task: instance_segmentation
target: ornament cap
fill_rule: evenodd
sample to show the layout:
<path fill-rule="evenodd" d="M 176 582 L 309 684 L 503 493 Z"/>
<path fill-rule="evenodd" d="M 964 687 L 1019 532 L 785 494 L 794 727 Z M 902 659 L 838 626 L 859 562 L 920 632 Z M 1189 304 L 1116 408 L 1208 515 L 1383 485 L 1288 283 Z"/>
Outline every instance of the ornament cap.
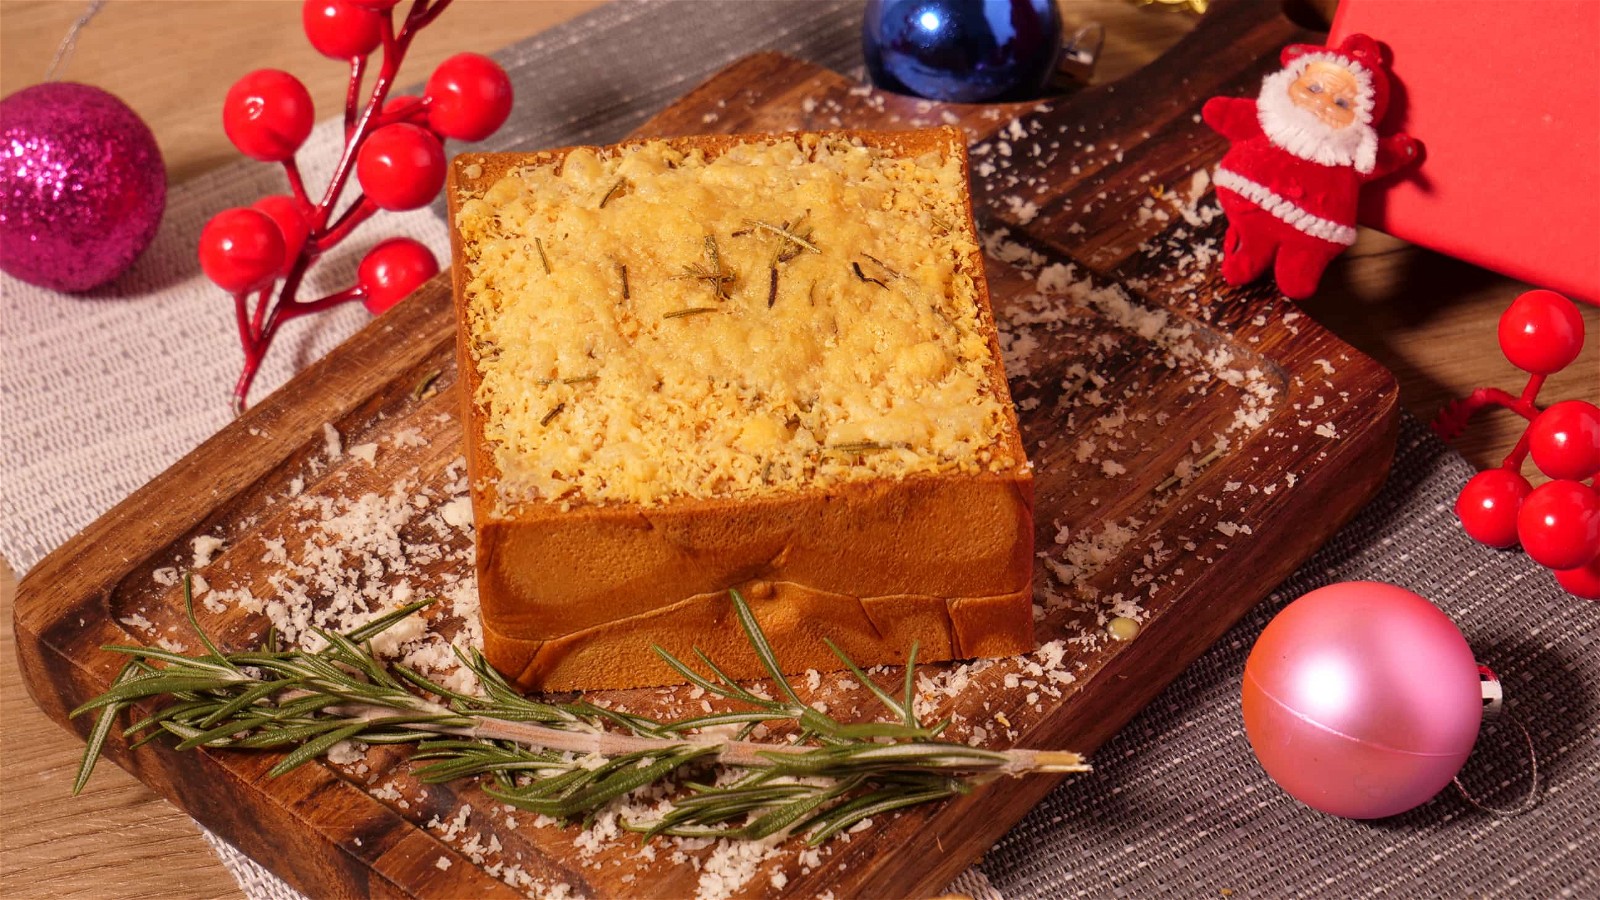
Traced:
<path fill-rule="evenodd" d="M 1479 662 L 1478 670 L 1483 706 L 1483 715 L 1486 720 L 1499 716 L 1503 710 L 1503 686 L 1500 677 L 1489 667 Z"/>

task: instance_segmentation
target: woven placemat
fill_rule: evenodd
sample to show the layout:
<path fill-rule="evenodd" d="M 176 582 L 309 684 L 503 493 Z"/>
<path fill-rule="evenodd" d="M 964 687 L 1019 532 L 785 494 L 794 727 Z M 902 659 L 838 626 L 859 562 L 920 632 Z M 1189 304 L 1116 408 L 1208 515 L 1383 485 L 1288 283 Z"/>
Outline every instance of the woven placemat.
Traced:
<path fill-rule="evenodd" d="M 1600 893 L 1600 667 L 1600 605 L 1568 598 L 1520 552 L 1495 552 L 1467 541 L 1452 518 L 1450 502 L 1471 469 L 1412 420 L 1405 420 L 1393 475 L 1376 501 L 1096 755 L 1097 774 L 1065 783 L 950 889 L 976 897 L 1164 896 L 1592 896 Z M 88 297 L 63 297 L 0 275 L 0 552 L 21 572 L 228 422 L 226 394 L 239 365 L 231 309 L 196 270 L 192 240 L 211 213 L 283 188 L 274 168 L 241 162 L 174 187 L 158 241 L 126 277 Z M 1257 633 L 1283 603 L 1321 584 L 1348 579 L 1388 579 L 1432 598 L 1460 624 L 1479 656 L 1505 678 L 1509 710 L 1532 730 L 1545 786 L 1541 805 L 1528 815 L 1504 820 L 1473 809 L 1450 792 L 1409 814 L 1377 822 L 1349 822 L 1314 813 L 1280 793 L 1256 766 L 1242 733 L 1237 690 L 1244 659 Z M 774 48 L 859 77 L 860 2 L 616 2 L 499 53 L 522 98 L 510 124 L 485 149 L 523 149 L 614 140 L 724 65 L 749 52 Z M 259 379 L 262 394 L 343 340 L 366 320 L 353 308 L 290 323 Z M 1513 806 L 1525 791 L 1527 769 L 1519 732 L 1488 728 L 1463 777 L 1487 802 Z M 282 900 L 299 895 L 230 846 L 211 839 L 249 897 Z M 384 232 L 414 235 L 445 255 L 445 230 L 435 214 L 385 215 Z M 342 136 L 336 124 L 324 123 L 300 156 L 313 183 L 325 177 Z M 347 245 L 323 263 L 312 289 L 349 282 L 360 248 Z"/>

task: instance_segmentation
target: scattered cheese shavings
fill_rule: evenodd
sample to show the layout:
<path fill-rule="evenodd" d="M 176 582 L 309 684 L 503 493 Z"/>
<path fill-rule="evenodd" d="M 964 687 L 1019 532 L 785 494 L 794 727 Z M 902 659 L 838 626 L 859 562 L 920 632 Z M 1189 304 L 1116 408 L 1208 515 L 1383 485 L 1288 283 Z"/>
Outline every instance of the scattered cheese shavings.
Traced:
<path fill-rule="evenodd" d="M 222 547 L 223 539 L 208 535 L 201 535 L 194 538 L 191 543 L 193 553 L 191 566 L 196 569 L 204 568 L 210 564 L 216 551 Z"/>
<path fill-rule="evenodd" d="M 340 434 L 331 423 L 323 423 L 322 428 L 324 443 L 324 452 L 328 459 L 335 460 L 342 456 L 342 442 Z"/>

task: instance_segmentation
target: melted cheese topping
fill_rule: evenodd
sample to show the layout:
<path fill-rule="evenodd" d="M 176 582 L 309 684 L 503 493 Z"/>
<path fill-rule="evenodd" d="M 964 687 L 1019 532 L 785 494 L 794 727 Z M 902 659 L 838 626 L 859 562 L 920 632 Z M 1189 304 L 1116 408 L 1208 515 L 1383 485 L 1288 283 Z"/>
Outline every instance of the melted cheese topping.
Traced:
<path fill-rule="evenodd" d="M 742 143 L 711 159 L 657 141 L 607 153 L 576 149 L 562 163 L 524 167 L 461 199 L 457 217 L 468 277 L 464 295 L 486 440 L 499 470 L 500 509 L 534 500 L 655 505 L 677 498 L 733 498 L 920 473 L 1008 471 L 1026 463 L 1009 449 L 1009 397 L 995 386 L 990 343 L 982 330 L 972 263 L 978 253 L 965 206 L 966 177 L 959 159 L 934 152 L 911 160 L 842 139 L 802 135 L 769 143 Z"/>

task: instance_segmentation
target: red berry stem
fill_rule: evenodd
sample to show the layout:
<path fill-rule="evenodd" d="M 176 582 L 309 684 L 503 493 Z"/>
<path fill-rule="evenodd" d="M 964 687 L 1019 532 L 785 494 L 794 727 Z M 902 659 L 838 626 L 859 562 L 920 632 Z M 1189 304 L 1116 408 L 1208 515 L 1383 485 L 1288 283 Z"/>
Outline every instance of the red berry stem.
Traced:
<path fill-rule="evenodd" d="M 250 324 L 250 319 L 248 311 L 248 299 L 246 293 L 235 293 L 233 296 L 235 307 L 237 325 L 241 338 L 241 343 L 248 359 L 256 344 Z"/>
<path fill-rule="evenodd" d="M 1512 409 L 1531 423 L 1541 411 L 1534 401 L 1548 376 L 1541 374 L 1531 375 L 1523 392 Z M 1530 430 L 1525 427 L 1522 434 L 1513 449 L 1502 462 L 1502 467 L 1512 471 L 1520 471 L 1530 451 Z"/>
<path fill-rule="evenodd" d="M 431 104 L 429 98 L 425 98 L 410 100 L 395 108 L 384 112 L 373 122 L 374 128 L 396 123 L 410 121 L 420 113 L 428 110 Z"/>
<path fill-rule="evenodd" d="M 319 312 L 351 301 L 364 299 L 366 291 L 358 284 L 333 293 L 314 301 L 299 301 L 285 307 L 276 324 L 280 324 L 303 315 Z"/>
<path fill-rule="evenodd" d="M 357 113 L 360 107 L 360 96 L 367 58 L 363 55 L 351 59 L 351 72 L 347 93 L 344 118 L 346 141 L 348 142 L 353 132 L 356 121 Z"/>
<path fill-rule="evenodd" d="M 1478 388 L 1465 398 L 1449 402 L 1436 416 L 1431 427 L 1440 438 L 1446 441 L 1453 440 L 1464 432 L 1471 417 L 1483 409 L 1493 407 L 1508 409 L 1531 421 L 1541 410 L 1531 401 L 1543 381 L 1543 376 L 1535 376 L 1529 380 L 1532 392 L 1525 390 L 1520 398 L 1498 388 Z"/>
<path fill-rule="evenodd" d="M 346 237 L 358 226 L 379 211 L 378 207 L 363 195 L 358 197 L 354 203 L 319 236 L 313 239 L 318 253 L 337 244 Z"/>
<path fill-rule="evenodd" d="M 260 338 L 263 332 L 263 322 L 270 307 L 271 294 L 270 287 L 261 291 L 257 297 L 255 310 L 251 320 L 249 336 L 258 346 L 265 347 Z"/>
<path fill-rule="evenodd" d="M 298 203 L 308 210 L 312 208 L 312 204 L 306 191 L 302 175 L 294 157 L 290 157 L 282 162 L 292 194 Z"/>
<path fill-rule="evenodd" d="M 1524 428 L 1523 433 L 1511 451 L 1502 462 L 1501 467 L 1509 471 L 1520 472 L 1525 461 L 1530 451 L 1530 438 L 1528 429 Z"/>
<path fill-rule="evenodd" d="M 428 26 L 453 0 L 437 0 L 430 6 L 422 0 L 416 0 L 408 14 L 406 26 L 409 31 L 415 31 Z"/>

